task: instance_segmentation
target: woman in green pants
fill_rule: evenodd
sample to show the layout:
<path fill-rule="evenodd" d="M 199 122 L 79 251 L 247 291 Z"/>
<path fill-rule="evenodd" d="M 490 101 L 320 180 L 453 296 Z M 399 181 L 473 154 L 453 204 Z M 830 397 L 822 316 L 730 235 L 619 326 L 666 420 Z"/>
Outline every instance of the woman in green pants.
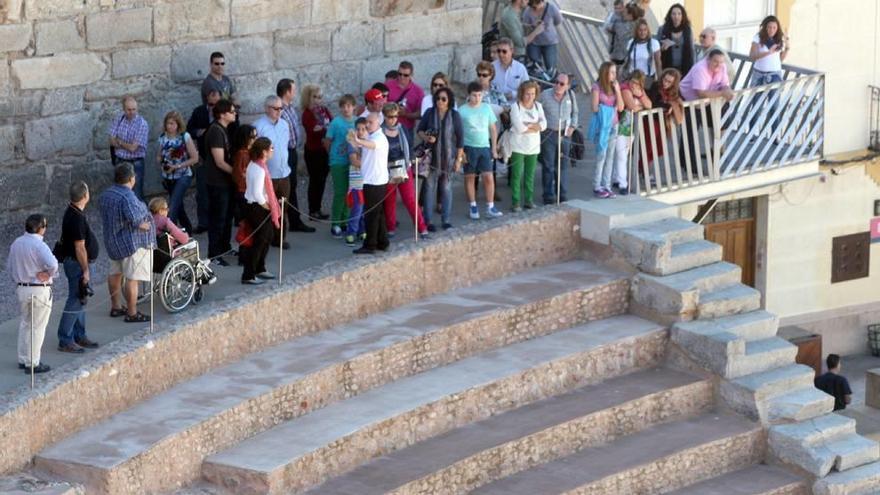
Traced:
<path fill-rule="evenodd" d="M 511 128 L 510 146 L 512 151 L 509 163 L 511 178 L 511 207 L 513 212 L 519 212 L 524 208 L 529 209 L 534 207 L 533 198 L 535 169 L 540 151 L 540 140 L 541 132 L 547 128 L 547 122 L 541 105 L 536 101 L 539 89 L 538 84 L 532 81 L 525 81 L 519 87 L 517 93 L 517 102 L 512 105 L 510 110 Z"/>
<path fill-rule="evenodd" d="M 341 114 L 334 117 L 329 126 L 323 144 L 329 155 L 329 166 L 333 184 L 333 197 L 331 211 L 331 233 L 334 237 L 341 238 L 348 218 L 348 210 L 346 204 L 346 200 L 349 184 L 349 170 L 348 145 L 346 138 L 349 130 L 354 129 L 356 100 L 354 96 L 347 94 L 340 98 L 338 102 Z"/>

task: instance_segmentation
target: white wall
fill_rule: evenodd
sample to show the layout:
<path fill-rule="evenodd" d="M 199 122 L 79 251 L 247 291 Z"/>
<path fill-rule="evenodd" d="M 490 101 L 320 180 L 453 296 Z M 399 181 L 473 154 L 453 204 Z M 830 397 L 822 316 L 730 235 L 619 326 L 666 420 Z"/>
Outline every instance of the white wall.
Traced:
<path fill-rule="evenodd" d="M 825 155 L 867 148 L 869 135 L 868 109 L 869 105 L 868 84 L 880 85 L 878 74 L 878 64 L 880 53 L 880 37 L 878 21 L 880 10 L 880 0 L 797 0 L 792 7 L 789 34 L 791 41 L 791 51 L 786 62 L 794 65 L 821 70 L 826 73 L 825 138 Z"/>

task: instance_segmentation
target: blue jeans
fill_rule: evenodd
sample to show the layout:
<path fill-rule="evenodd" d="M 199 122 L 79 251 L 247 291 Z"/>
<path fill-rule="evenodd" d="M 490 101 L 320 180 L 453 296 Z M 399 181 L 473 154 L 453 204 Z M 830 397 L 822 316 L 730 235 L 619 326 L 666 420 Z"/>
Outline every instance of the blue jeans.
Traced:
<path fill-rule="evenodd" d="M 557 131 L 548 129 L 541 133 L 541 150 L 539 158 L 541 163 L 542 177 L 543 201 L 551 201 L 556 198 L 557 180 L 557 152 L 558 136 Z M 569 154 L 570 140 L 563 135 L 561 142 L 561 165 L 560 167 L 561 177 L 559 185 L 560 199 L 563 202 L 567 196 L 566 182 L 567 184 L 567 170 L 569 167 Z"/>
<path fill-rule="evenodd" d="M 758 71 L 753 69 L 750 81 L 750 87 L 755 87 L 780 82 L 782 81 L 782 72 L 766 72 Z M 750 122 L 750 129 L 754 129 L 763 110 L 763 107 L 770 103 L 776 95 L 779 90 L 772 90 L 767 92 L 761 108 L 757 110 L 755 115 Z M 775 102 L 767 113 L 767 118 L 770 124 L 772 132 L 774 135 L 779 121 L 774 117 L 779 102 Z M 755 102 L 760 96 L 759 94 L 753 96 Z"/>
<path fill-rule="evenodd" d="M 136 196 L 143 201 L 144 197 L 144 188 L 145 166 L 143 157 L 138 159 L 121 159 L 120 163 L 132 163 L 135 172 L 136 180 L 133 190 Z"/>
<path fill-rule="evenodd" d="M 350 235 L 354 236 L 362 234 L 365 232 L 365 221 L 363 213 L 364 208 L 363 197 L 363 190 L 350 190 L 348 194 L 350 194 L 352 198 L 352 203 L 347 224 L 347 228 L 346 235 Z"/>
<path fill-rule="evenodd" d="M 439 170 L 431 169 L 429 175 L 425 180 L 424 210 L 423 215 L 426 224 L 431 224 L 436 205 L 438 188 L 440 189 L 441 201 L 441 219 L 443 223 L 449 223 L 449 219 L 451 214 L 452 196 L 452 175 L 449 173 L 445 174 L 441 174 Z"/>
<path fill-rule="evenodd" d="M 79 299 L 80 281 L 83 274 L 82 268 L 77 260 L 73 258 L 66 258 L 63 263 L 63 268 L 68 281 L 68 294 L 57 332 L 59 342 L 59 346 L 65 346 L 73 343 L 86 337 L 86 314 L 84 308 Z"/>
<path fill-rule="evenodd" d="M 526 48 L 526 52 L 529 59 L 542 64 L 545 69 L 549 71 L 556 68 L 558 61 L 558 45 L 554 44 L 550 45 L 541 45 L 529 44 Z"/>
<path fill-rule="evenodd" d="M 188 175 L 175 179 L 163 179 L 163 185 L 169 195 L 169 211 L 168 216 L 176 225 L 185 229 L 191 234 L 193 229 L 191 222 L 184 208 L 184 200 L 186 193 L 190 186 L 192 181 L 192 176 Z"/>
<path fill-rule="evenodd" d="M 611 134 L 608 140 L 608 143 L 605 149 L 600 151 L 597 145 L 597 156 L 593 179 L 593 190 L 606 189 L 610 190 L 611 186 L 611 176 L 614 166 L 614 161 L 617 131 L 617 127 L 615 124 L 611 130 Z"/>

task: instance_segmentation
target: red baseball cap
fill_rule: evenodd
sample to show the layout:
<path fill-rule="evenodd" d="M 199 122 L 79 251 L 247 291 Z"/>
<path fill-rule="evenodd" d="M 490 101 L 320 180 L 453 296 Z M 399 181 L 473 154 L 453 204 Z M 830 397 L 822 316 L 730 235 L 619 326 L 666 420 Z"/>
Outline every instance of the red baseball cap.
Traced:
<path fill-rule="evenodd" d="M 383 99 L 383 92 L 378 89 L 373 88 L 366 92 L 364 97 L 366 102 L 370 103 L 379 101 Z"/>

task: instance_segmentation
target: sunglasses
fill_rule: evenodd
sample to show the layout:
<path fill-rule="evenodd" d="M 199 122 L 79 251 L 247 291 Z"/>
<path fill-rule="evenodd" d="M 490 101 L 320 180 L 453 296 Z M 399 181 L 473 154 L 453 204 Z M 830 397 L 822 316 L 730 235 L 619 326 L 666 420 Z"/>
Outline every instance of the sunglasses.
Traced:
<path fill-rule="evenodd" d="M 448 98 L 444 97 L 440 98 L 438 98 L 438 102 L 447 102 L 449 101 Z"/>
<path fill-rule="evenodd" d="M 445 87 L 445 84 L 441 82 L 442 83 L 434 83 L 433 82 L 432 87 L 436 88 L 440 88 Z"/>
<path fill-rule="evenodd" d="M 705 34 L 700 34 L 699 37 L 700 39 L 704 39 L 708 36 Z"/>
<path fill-rule="evenodd" d="M 313 99 L 321 99 L 324 97 L 320 94 L 318 94 L 313 96 Z"/>
<path fill-rule="evenodd" d="M 405 78 L 407 78 L 411 77 L 411 73 L 406 73 L 398 72 L 398 76 Z"/>
<path fill-rule="evenodd" d="M 398 114 L 393 114 L 391 115 L 385 115 L 385 118 L 388 119 L 396 119 L 398 118 Z"/>
<path fill-rule="evenodd" d="M 491 77 L 491 74 L 489 73 L 478 73 L 478 77 L 483 78 L 487 78 Z"/>
<path fill-rule="evenodd" d="M 497 49 L 497 52 L 501 54 L 502 53 L 504 54 L 509 53 L 509 50 L 505 49 Z"/>
<path fill-rule="evenodd" d="M 214 62 L 213 65 L 218 66 L 225 66 L 225 62 Z"/>
<path fill-rule="evenodd" d="M 282 109 L 282 107 L 278 107 L 270 106 L 267 108 L 277 111 L 281 111 Z"/>
<path fill-rule="evenodd" d="M 555 85 L 560 86 L 564 86 L 568 83 L 567 82 L 557 81 L 556 80 Z"/>

